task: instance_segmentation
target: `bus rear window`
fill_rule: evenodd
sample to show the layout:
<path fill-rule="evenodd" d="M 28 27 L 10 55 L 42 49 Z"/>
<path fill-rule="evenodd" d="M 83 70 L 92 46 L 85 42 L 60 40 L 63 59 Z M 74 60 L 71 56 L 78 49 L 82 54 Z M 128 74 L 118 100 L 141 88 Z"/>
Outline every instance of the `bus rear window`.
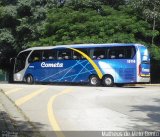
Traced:
<path fill-rule="evenodd" d="M 144 55 L 142 57 L 142 64 L 150 64 L 150 60 L 148 56 Z"/>

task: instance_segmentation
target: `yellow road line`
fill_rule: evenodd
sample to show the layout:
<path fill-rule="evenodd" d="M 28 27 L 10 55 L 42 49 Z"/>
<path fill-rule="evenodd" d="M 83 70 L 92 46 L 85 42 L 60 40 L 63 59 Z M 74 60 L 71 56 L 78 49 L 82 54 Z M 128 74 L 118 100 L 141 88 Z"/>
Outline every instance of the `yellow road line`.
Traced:
<path fill-rule="evenodd" d="M 45 87 L 45 88 L 40 89 L 30 94 L 19 99 L 15 101 L 15 104 L 19 106 L 30 100 L 34 97 L 40 94 L 48 89 L 48 88 Z"/>
<path fill-rule="evenodd" d="M 60 128 L 55 116 L 53 109 L 53 104 L 56 98 L 62 95 L 66 94 L 73 91 L 71 89 L 67 89 L 51 97 L 49 101 L 47 106 L 48 112 L 48 117 L 53 130 L 54 131 L 55 131 L 57 137 L 65 137 L 63 133 L 61 132 L 61 128 Z"/>
<path fill-rule="evenodd" d="M 7 95 L 8 95 L 19 91 L 23 89 L 21 88 L 16 88 L 9 90 L 4 93 Z"/>

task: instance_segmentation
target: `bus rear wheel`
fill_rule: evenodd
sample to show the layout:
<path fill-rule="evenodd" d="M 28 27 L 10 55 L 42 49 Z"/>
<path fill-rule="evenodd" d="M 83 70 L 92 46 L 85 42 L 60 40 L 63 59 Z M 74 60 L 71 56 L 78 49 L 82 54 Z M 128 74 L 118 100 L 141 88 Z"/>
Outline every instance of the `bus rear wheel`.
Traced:
<path fill-rule="evenodd" d="M 102 81 L 104 86 L 108 87 L 112 87 L 114 84 L 114 80 L 112 76 L 111 75 L 108 75 L 104 76 Z"/>
<path fill-rule="evenodd" d="M 93 86 L 97 86 L 100 85 L 100 80 L 97 75 L 91 75 L 89 79 L 89 84 Z"/>
<path fill-rule="evenodd" d="M 26 83 L 29 84 L 33 84 L 34 82 L 33 76 L 29 75 L 27 76 L 26 77 Z"/>

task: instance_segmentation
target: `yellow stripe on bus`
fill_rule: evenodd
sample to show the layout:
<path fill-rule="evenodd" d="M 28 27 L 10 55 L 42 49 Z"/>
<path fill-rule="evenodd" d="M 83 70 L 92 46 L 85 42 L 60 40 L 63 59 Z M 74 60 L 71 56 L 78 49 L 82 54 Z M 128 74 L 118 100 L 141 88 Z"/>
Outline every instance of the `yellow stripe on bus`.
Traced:
<path fill-rule="evenodd" d="M 73 48 L 68 48 L 75 51 L 79 53 L 88 60 L 95 70 L 96 71 L 99 78 L 102 79 L 103 75 L 99 68 L 93 60 L 87 55 L 81 51 Z"/>

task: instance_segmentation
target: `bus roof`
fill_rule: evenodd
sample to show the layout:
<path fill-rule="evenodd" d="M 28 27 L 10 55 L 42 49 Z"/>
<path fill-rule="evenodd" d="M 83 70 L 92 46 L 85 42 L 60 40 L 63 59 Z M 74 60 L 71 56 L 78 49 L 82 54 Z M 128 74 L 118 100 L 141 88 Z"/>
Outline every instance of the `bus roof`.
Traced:
<path fill-rule="evenodd" d="M 35 47 L 29 48 L 23 51 L 36 50 L 42 50 L 49 49 L 60 48 L 64 48 L 68 47 L 73 48 L 82 48 L 93 47 L 97 47 L 112 46 L 144 46 L 140 44 L 130 43 L 109 43 L 105 44 L 77 44 L 63 45 L 51 46 L 47 46 Z"/>

